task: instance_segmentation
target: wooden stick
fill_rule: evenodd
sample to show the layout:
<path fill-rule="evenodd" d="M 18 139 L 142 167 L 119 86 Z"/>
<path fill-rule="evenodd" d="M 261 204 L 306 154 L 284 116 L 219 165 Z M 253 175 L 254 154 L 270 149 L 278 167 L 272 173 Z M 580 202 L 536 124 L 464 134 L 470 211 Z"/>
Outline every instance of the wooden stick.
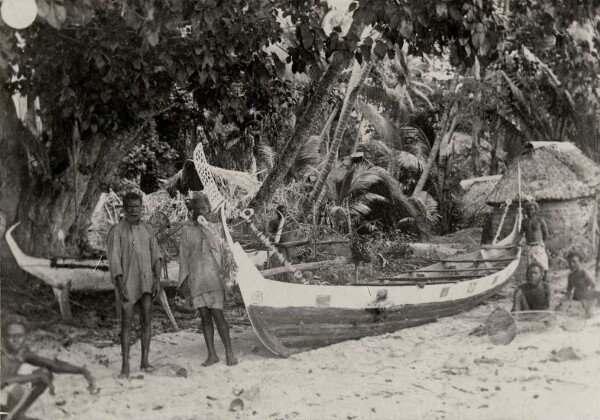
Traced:
<path fill-rule="evenodd" d="M 301 241 L 297 241 L 282 243 L 273 243 L 274 247 L 281 248 L 287 249 L 306 245 L 311 244 L 311 240 L 303 240 Z M 321 241 L 317 242 L 317 241 L 313 242 L 314 245 L 328 245 L 342 243 L 350 243 L 350 241 L 346 239 L 341 240 L 337 240 Z"/>
<path fill-rule="evenodd" d="M 516 258 L 499 258 L 497 259 L 481 259 L 477 260 L 475 259 L 467 260 L 451 259 L 441 260 L 437 260 L 438 262 L 451 263 L 474 263 L 495 262 L 504 262 L 516 260 Z"/>
<path fill-rule="evenodd" d="M 519 244 L 501 245 L 489 245 L 485 244 L 480 246 L 483 249 L 510 249 L 520 247 L 520 245 Z"/>
<path fill-rule="evenodd" d="M 175 331 L 179 331 L 179 329 L 168 302 L 167 297 L 165 292 L 162 288 L 159 292 L 159 298 L 162 305 L 167 315 L 175 330 Z"/>
<path fill-rule="evenodd" d="M 281 267 L 278 267 L 261 271 L 262 276 L 272 276 L 277 274 L 281 274 L 289 271 L 296 270 L 308 270 L 319 269 L 331 266 L 336 265 L 346 264 L 351 262 L 351 259 L 347 257 L 341 257 L 331 260 L 313 262 L 291 265 L 289 268 L 285 266 Z"/>

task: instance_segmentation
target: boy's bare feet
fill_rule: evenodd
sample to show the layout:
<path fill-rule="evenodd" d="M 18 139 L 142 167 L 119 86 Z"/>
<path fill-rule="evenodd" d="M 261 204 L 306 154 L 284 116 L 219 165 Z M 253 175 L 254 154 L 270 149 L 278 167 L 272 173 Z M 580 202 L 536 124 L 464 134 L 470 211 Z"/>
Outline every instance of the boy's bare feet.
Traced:
<path fill-rule="evenodd" d="M 130 374 L 130 369 L 129 365 L 124 365 L 119 375 L 118 374 L 118 379 L 128 379 Z"/>
<path fill-rule="evenodd" d="M 151 373 L 155 371 L 155 367 L 152 365 L 148 363 L 144 364 L 143 363 L 140 367 L 141 371 L 148 373 Z"/>
<path fill-rule="evenodd" d="M 227 366 L 233 366 L 238 364 L 238 361 L 236 357 L 232 354 L 228 354 L 227 356 L 226 354 L 226 362 Z"/>
<path fill-rule="evenodd" d="M 219 358 L 216 356 L 209 356 L 206 360 L 206 361 L 201 364 L 202 366 L 207 367 L 219 362 Z"/>

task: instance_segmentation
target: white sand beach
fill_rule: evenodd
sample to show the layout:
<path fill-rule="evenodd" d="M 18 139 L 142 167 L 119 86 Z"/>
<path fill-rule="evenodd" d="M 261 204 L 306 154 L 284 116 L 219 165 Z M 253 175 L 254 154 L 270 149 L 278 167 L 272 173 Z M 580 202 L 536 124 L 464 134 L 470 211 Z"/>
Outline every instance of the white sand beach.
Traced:
<path fill-rule="evenodd" d="M 32 409 L 30 415 L 51 419 L 101 419 L 105 420 L 142 419 L 403 419 L 561 419 L 600 419 L 600 315 L 588 320 L 581 331 L 566 331 L 557 323 L 543 330 L 520 333 L 508 346 L 494 345 L 487 336 L 477 337 L 469 334 L 498 306 L 509 309 L 508 299 L 480 306 L 471 311 L 430 324 L 381 336 L 341 343 L 284 359 L 268 354 L 250 327 L 232 326 L 233 344 L 240 362 L 238 366 L 228 368 L 223 362 L 207 368 L 200 366 L 206 355 L 203 338 L 197 331 L 188 330 L 154 336 L 150 356 L 158 371 L 136 379 L 141 373 L 134 369 L 131 380 L 115 380 L 120 366 L 120 347 L 98 348 L 90 344 L 73 344 L 67 349 L 43 339 L 36 347 L 44 354 L 79 364 L 87 364 L 95 376 L 101 390 L 98 395 L 88 395 L 82 377 L 63 375 L 56 377 L 56 396 L 45 394 Z M 239 396 L 243 403 L 243 410 L 230 411 L 231 402 Z M 135 343 L 132 366 L 139 364 L 139 343 Z M 219 355 L 225 354 L 217 337 Z"/>

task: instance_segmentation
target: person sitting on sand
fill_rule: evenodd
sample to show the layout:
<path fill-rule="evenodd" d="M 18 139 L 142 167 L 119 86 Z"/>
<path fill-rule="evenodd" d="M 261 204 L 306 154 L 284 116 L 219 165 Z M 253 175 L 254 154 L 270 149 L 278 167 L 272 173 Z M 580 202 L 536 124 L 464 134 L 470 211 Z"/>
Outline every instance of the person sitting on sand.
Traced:
<path fill-rule="evenodd" d="M 201 365 L 208 366 L 219 362 L 214 345 L 214 333 L 213 320 L 215 321 L 217 329 L 225 348 L 226 354 L 226 362 L 229 367 L 238 363 L 232 348 L 228 325 L 225 319 L 223 310 L 225 298 L 230 296 L 232 283 L 227 282 L 226 264 L 229 250 L 223 239 L 222 229 L 219 223 L 211 223 L 207 220 L 211 212 L 210 202 L 205 194 L 197 193 L 190 201 L 193 222 L 183 228 L 180 250 L 179 284 L 182 285 L 188 279 L 189 294 L 188 298 L 192 308 L 199 310 L 201 318 L 201 326 L 209 356 Z"/>
<path fill-rule="evenodd" d="M 547 271 L 549 266 L 545 243 L 548 238 L 548 230 L 547 225 L 544 219 L 538 215 L 539 210 L 539 206 L 535 201 L 531 200 L 525 204 L 525 212 L 527 217 L 523 220 L 522 225 L 521 234 L 525 236 L 528 249 L 528 265 L 535 261 L 541 266 L 544 272 Z"/>
<path fill-rule="evenodd" d="M 512 312 L 535 310 L 546 310 L 550 307 L 551 295 L 551 290 L 547 282 L 542 281 L 543 273 L 543 268 L 538 262 L 534 262 L 527 266 L 526 282 L 518 287 L 515 291 L 514 295 Z"/>
<path fill-rule="evenodd" d="M 56 359 L 52 360 L 37 355 L 30 350 L 26 344 L 27 324 L 25 320 L 19 317 L 8 315 L 3 319 L 1 336 L 2 340 L 0 351 L 1 360 L 0 371 L 0 386 L 2 394 L 2 411 L 9 414 L 5 420 L 26 420 L 25 413 L 47 388 L 50 394 L 54 396 L 53 373 L 66 374 L 79 374 L 84 376 L 88 383 L 90 393 L 96 393 L 94 380 L 89 371 L 84 367 L 78 367 Z"/>
<path fill-rule="evenodd" d="M 584 256 L 579 252 L 573 251 L 568 254 L 567 258 L 571 271 L 568 277 L 568 283 L 566 292 L 565 301 L 572 299 L 577 301 L 581 301 L 585 304 L 586 299 L 591 297 L 589 292 L 595 288 L 595 283 L 592 276 L 584 269 L 582 262 Z"/>
<path fill-rule="evenodd" d="M 131 192 L 126 194 L 123 199 L 125 218 L 111 228 L 108 235 L 108 260 L 111 277 L 115 285 L 116 300 L 121 314 L 121 332 L 122 366 L 119 378 L 127 378 L 130 373 L 129 357 L 130 353 L 131 328 L 136 308 L 140 311 L 141 322 L 141 370 L 145 372 L 151 372 L 155 369 L 149 363 L 149 351 L 151 336 L 151 316 L 152 302 L 161 289 L 160 279 L 162 263 L 162 254 L 154 234 L 149 225 L 141 220 L 142 204 L 142 197 L 135 193 Z"/>

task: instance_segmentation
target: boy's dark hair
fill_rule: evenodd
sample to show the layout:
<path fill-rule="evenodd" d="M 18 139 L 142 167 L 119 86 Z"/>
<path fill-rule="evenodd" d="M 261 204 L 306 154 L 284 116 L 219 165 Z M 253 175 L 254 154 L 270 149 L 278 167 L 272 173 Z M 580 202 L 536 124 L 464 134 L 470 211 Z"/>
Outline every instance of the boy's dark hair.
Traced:
<path fill-rule="evenodd" d="M 136 200 L 140 202 L 142 202 L 142 196 L 136 192 L 130 191 L 131 192 L 127 192 L 123 197 L 123 205 L 124 205 L 128 202 Z"/>
<path fill-rule="evenodd" d="M 543 274 L 545 270 L 544 268 L 540 263 L 536 261 L 532 261 L 527 267 L 526 271 L 528 274 L 533 267 L 538 267 Z"/>
<path fill-rule="evenodd" d="M 3 336 L 10 325 L 22 325 L 27 332 L 29 330 L 29 326 L 26 319 L 21 316 L 10 314 L 6 315 L 3 315 L 1 323 L 2 335 Z"/>
<path fill-rule="evenodd" d="M 578 258 L 580 262 L 584 262 L 584 256 L 582 252 L 578 250 L 571 250 L 567 255 L 567 261 L 569 261 L 574 257 L 578 257 Z"/>
<path fill-rule="evenodd" d="M 531 201 L 527 201 L 524 206 L 525 208 L 529 206 L 533 206 L 537 213 L 538 211 L 539 213 L 539 204 L 534 200 L 529 200 Z"/>

